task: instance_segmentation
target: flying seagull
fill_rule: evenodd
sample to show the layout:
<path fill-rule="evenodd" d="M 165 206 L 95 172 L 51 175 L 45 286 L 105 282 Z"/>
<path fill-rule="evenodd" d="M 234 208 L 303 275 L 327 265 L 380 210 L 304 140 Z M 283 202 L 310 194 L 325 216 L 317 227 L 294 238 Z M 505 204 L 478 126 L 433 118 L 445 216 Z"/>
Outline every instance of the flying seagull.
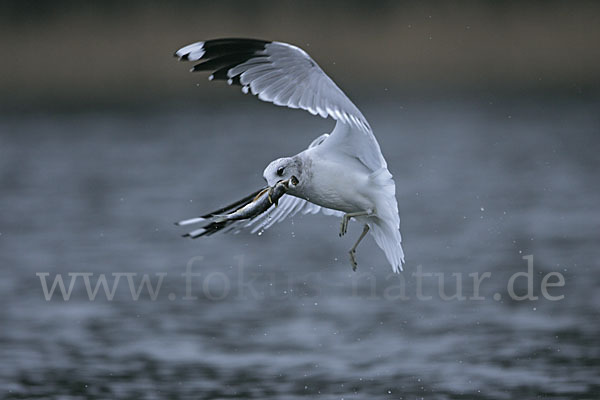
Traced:
<path fill-rule="evenodd" d="M 369 124 L 360 111 L 344 93 L 304 50 L 290 44 L 274 41 L 229 38 L 196 42 L 181 48 L 174 55 L 183 61 L 199 62 L 190 71 L 212 71 L 209 80 L 225 80 L 231 85 L 239 85 L 244 93 L 250 92 L 261 100 L 280 106 L 302 109 L 324 118 L 331 117 L 337 121 L 333 131 L 315 138 L 307 149 L 291 157 L 278 158 L 270 163 L 262 174 L 270 188 L 283 181 L 294 181 L 277 206 L 249 220 L 236 221 L 229 228 L 252 228 L 253 232 L 261 231 L 286 218 L 299 213 L 321 213 L 341 217 L 340 237 L 346 234 L 349 220 L 354 219 L 364 226 L 362 232 L 349 253 L 352 266 L 356 270 L 356 248 L 369 231 L 378 245 L 382 249 L 394 272 L 402 271 L 404 256 L 399 228 L 400 221 L 395 193 L 395 183 Z M 187 235 L 193 238 L 213 233 L 227 225 L 221 222 L 214 222 Z M 178 222 L 183 226 L 204 221 L 213 214 Z M 258 192 L 220 211 L 224 212 L 249 201 Z"/>

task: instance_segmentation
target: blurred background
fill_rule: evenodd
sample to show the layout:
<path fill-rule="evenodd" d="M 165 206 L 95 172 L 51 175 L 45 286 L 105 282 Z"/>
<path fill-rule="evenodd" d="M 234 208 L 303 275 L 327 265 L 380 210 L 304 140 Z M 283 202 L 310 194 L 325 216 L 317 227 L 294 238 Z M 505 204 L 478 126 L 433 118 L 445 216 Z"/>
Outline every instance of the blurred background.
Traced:
<path fill-rule="evenodd" d="M 0 6 L 0 210 L 0 359 L 0 398 L 345 398 L 427 399 L 596 398 L 600 397 L 599 286 L 600 189 L 596 180 L 600 164 L 600 4 L 592 1 L 505 2 L 287 1 L 128 1 L 3 1 Z M 220 37 L 251 37 L 289 42 L 304 48 L 355 102 L 372 125 L 396 182 L 407 263 L 404 274 L 393 276 L 382 252 L 369 238 L 358 248 L 359 271 L 352 273 L 346 254 L 361 230 L 353 223 L 346 238 L 338 238 L 339 221 L 332 217 L 298 216 L 259 234 L 218 235 L 195 241 L 183 239 L 171 222 L 217 208 L 262 187 L 262 170 L 273 159 L 299 152 L 334 122 L 263 103 L 220 82 L 208 83 L 206 74 L 192 74 L 171 55 L 181 46 L 200 40 Z M 124 276 L 109 301 L 102 291 L 90 301 L 81 275 L 72 282 L 68 273 L 88 274 L 93 288 L 103 273 L 112 286 L 115 273 L 133 273 L 136 288 L 146 273 L 154 286 L 164 277 L 155 299 L 144 289 L 135 301 Z M 511 300 L 506 284 L 515 273 L 527 271 L 527 255 L 533 255 L 532 293 L 538 300 Z M 45 274 L 49 288 L 57 275 L 74 285 L 68 301 L 57 293 L 47 301 L 40 274 Z M 552 295 L 565 295 L 560 301 L 548 301 L 540 290 L 543 277 L 555 271 L 565 278 L 564 286 L 550 289 Z M 470 274 L 491 273 L 481 285 L 477 301 Z M 186 268 L 193 269 L 192 296 L 187 291 Z M 529 282 L 518 278 L 517 294 L 526 294 Z M 457 292 L 457 278 L 465 299 L 443 297 Z M 416 272 L 435 274 L 418 283 Z"/>
<path fill-rule="evenodd" d="M 455 96 L 471 92 L 494 94 L 500 91 L 521 94 L 545 90 L 576 96 L 595 93 L 600 79 L 600 48 L 595 44 L 600 32 L 600 5 L 593 1 L 557 2 L 432 2 L 294 1 L 212 2 L 110 1 L 96 2 L 63 0 L 54 2 L 6 1 L 1 4 L 0 44 L 6 56 L 0 66 L 0 87 L 3 105 L 26 107 L 56 105 L 73 106 L 126 103 L 143 104 L 170 101 L 212 99 L 215 92 L 225 96 L 220 88 L 206 85 L 194 91 L 189 82 L 203 81 L 204 77 L 185 76 L 169 56 L 182 44 L 207 38 L 249 36 L 294 43 L 304 48 L 348 91 L 366 91 L 373 95 L 382 95 L 385 89 L 399 93 L 451 93 Z"/>

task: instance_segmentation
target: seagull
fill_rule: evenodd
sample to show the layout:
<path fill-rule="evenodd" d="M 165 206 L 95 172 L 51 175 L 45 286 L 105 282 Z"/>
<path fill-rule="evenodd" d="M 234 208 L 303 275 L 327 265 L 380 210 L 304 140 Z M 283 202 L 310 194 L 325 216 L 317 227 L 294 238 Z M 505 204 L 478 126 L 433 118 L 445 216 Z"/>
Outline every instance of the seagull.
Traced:
<path fill-rule="evenodd" d="M 332 117 L 336 122 L 333 132 L 323 134 L 312 141 L 307 149 L 293 156 L 275 159 L 264 169 L 263 176 L 270 188 L 284 180 L 297 179 L 297 185 L 291 185 L 277 206 L 250 220 L 234 222 L 237 229 L 252 228 L 252 232 L 260 232 L 285 219 L 298 213 L 331 215 L 341 217 L 340 237 L 346 234 L 349 222 L 352 218 L 363 226 L 363 230 L 349 253 L 352 269 L 357 270 L 356 249 L 368 232 L 383 251 L 395 274 L 401 272 L 404 258 L 399 227 L 400 221 L 395 193 L 395 183 L 372 130 L 363 114 L 334 82 L 304 50 L 288 43 L 244 38 L 228 38 L 195 42 L 179 49 L 174 55 L 182 61 L 198 62 L 190 72 L 210 71 L 209 80 L 225 80 L 230 85 L 239 85 L 244 93 L 251 93 L 263 101 L 295 109 L 301 109 L 324 118 Z M 217 229 L 203 228 L 185 235 L 194 238 L 219 230 L 221 226 Z M 205 221 L 199 217 L 178 222 L 179 226 Z"/>

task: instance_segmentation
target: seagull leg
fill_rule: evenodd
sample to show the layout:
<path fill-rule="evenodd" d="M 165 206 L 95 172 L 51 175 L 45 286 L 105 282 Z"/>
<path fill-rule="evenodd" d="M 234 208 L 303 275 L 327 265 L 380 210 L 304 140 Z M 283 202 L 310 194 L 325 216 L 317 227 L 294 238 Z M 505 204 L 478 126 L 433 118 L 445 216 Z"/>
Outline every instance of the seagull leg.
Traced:
<path fill-rule="evenodd" d="M 358 265 L 356 261 L 355 254 L 356 256 L 356 249 L 359 244 L 368 232 L 370 227 L 366 224 L 365 224 L 362 232 L 357 241 L 354 245 L 350 250 L 349 252 L 350 256 L 350 260 L 352 267 L 353 271 L 356 271 Z"/>
<path fill-rule="evenodd" d="M 363 216 L 372 214 L 372 211 L 368 210 L 369 211 L 363 211 L 351 213 L 346 213 L 342 218 L 342 219 L 339 236 L 341 237 L 346 234 L 349 222 L 352 217 Z"/>

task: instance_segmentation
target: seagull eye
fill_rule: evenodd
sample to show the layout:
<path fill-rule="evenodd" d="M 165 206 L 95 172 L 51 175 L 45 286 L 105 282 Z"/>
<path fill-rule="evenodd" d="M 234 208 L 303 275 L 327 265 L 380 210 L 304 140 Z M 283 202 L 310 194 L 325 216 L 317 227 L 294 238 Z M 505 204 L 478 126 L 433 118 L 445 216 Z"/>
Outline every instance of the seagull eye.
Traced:
<path fill-rule="evenodd" d="M 283 175 L 285 168 L 283 167 L 279 167 L 281 168 L 278 168 L 277 172 L 276 172 L 278 176 L 283 176 Z"/>

